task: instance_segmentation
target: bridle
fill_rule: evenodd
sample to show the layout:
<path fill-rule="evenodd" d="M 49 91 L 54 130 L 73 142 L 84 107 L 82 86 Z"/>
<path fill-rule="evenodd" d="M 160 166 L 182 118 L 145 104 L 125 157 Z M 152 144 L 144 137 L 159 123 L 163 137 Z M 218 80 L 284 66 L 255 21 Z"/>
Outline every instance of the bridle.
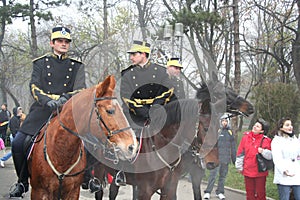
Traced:
<path fill-rule="evenodd" d="M 250 116 L 245 113 L 240 111 L 241 110 L 236 109 L 232 109 L 234 104 L 240 100 L 241 98 L 242 100 L 242 97 L 238 95 L 231 103 L 230 105 L 227 105 L 226 110 L 227 108 L 227 113 L 228 111 L 231 115 L 227 118 L 231 118 L 236 116 L 241 115 L 245 117 L 246 117 Z"/>
<path fill-rule="evenodd" d="M 83 141 L 93 145 L 94 148 L 96 149 L 100 147 L 102 149 L 106 152 L 111 153 L 109 150 L 107 152 L 107 144 L 112 142 L 109 141 L 110 137 L 114 135 L 125 131 L 131 128 L 132 127 L 127 127 L 112 131 L 107 125 L 99 112 L 97 108 L 97 103 L 98 101 L 107 100 L 111 100 L 118 99 L 115 97 L 106 96 L 104 97 L 96 97 L 95 92 L 94 93 L 94 97 L 93 106 L 90 113 L 89 122 L 88 133 L 90 133 L 90 129 L 93 112 L 94 110 L 96 113 L 98 122 L 97 124 L 100 130 L 102 129 L 100 124 L 102 124 L 108 133 L 106 137 L 106 141 L 105 145 L 100 139 L 100 144 L 96 144 L 93 142 L 83 137 L 77 132 L 74 131 L 69 128 L 61 121 L 60 116 L 59 108 L 58 107 L 56 111 L 58 120 L 59 120 L 59 124 L 67 131 L 75 136 L 79 138 Z M 79 155 L 75 163 L 72 164 L 65 172 L 61 173 L 55 168 L 47 152 L 47 146 L 46 142 L 47 128 L 53 115 L 53 113 L 52 113 L 48 120 L 44 133 L 44 147 L 43 151 L 44 153 L 44 157 L 47 162 L 52 170 L 57 176 L 59 181 L 59 188 L 58 199 L 60 199 L 62 186 L 62 182 L 65 176 L 66 177 L 70 177 L 79 175 L 80 173 L 84 172 L 85 169 L 82 170 L 74 173 L 73 174 L 69 174 L 72 170 L 80 161 L 82 157 L 82 153 L 83 151 L 82 147 L 83 145 L 80 146 L 80 150 Z M 119 159 L 116 154 L 115 149 L 114 145 L 111 145 L 114 147 L 114 151 L 113 153 L 115 157 L 114 162 L 119 162 Z"/>
<path fill-rule="evenodd" d="M 121 132 L 123 132 L 132 128 L 130 126 L 128 127 L 122 128 L 118 130 L 113 131 L 111 130 L 110 129 L 105 122 L 102 117 L 97 108 L 97 103 L 98 101 L 107 100 L 113 100 L 118 98 L 116 97 L 107 97 L 109 96 L 101 97 L 96 97 L 94 92 L 94 106 L 97 117 L 98 120 L 100 121 L 107 131 L 108 132 L 107 139 L 110 139 L 110 137 Z M 98 124 L 100 124 L 99 122 Z"/>

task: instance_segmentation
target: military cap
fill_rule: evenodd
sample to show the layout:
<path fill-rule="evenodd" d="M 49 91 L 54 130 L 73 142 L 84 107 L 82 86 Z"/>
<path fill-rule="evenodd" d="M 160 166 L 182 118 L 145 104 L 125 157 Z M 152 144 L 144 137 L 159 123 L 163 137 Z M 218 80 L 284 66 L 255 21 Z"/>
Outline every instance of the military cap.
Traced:
<path fill-rule="evenodd" d="M 167 66 L 173 66 L 177 67 L 182 68 L 182 66 L 179 58 L 170 58 L 167 62 Z"/>
<path fill-rule="evenodd" d="M 130 50 L 127 51 L 127 53 L 134 53 L 139 52 L 150 53 L 150 44 L 144 41 L 140 41 L 134 40 L 132 45 L 130 49 Z"/>
<path fill-rule="evenodd" d="M 65 27 L 56 27 L 52 29 L 51 36 L 51 40 L 52 40 L 60 38 L 64 38 L 69 40 L 70 42 L 71 40 L 70 31 L 71 30 Z"/>

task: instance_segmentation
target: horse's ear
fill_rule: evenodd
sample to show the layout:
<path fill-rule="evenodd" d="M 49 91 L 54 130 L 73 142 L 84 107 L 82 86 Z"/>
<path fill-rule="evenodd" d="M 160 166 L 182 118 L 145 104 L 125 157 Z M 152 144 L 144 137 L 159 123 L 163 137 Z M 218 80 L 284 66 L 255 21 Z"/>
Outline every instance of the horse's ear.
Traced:
<path fill-rule="evenodd" d="M 108 96 L 112 96 L 116 85 L 116 81 L 113 75 L 109 75 L 103 82 L 99 83 L 96 87 L 96 97 L 100 97 L 105 95 Z"/>

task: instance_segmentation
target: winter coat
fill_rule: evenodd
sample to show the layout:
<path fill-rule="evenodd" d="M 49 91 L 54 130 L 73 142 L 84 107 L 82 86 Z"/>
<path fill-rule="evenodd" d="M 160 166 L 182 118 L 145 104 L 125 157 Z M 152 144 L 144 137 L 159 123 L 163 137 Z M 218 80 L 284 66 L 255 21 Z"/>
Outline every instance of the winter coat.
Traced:
<path fill-rule="evenodd" d="M 219 162 L 222 163 L 229 164 L 232 160 L 232 163 L 235 163 L 236 157 L 236 147 L 234 137 L 231 130 L 230 130 L 228 126 L 225 128 L 223 128 L 219 130 L 218 144 Z"/>
<path fill-rule="evenodd" d="M 256 158 L 256 154 L 258 153 L 258 149 L 260 146 L 261 141 L 264 136 L 265 138 L 262 144 L 262 148 L 265 149 L 271 150 L 271 139 L 267 137 L 262 134 L 255 134 L 251 131 L 249 132 L 245 132 L 242 138 L 238 147 L 237 153 L 237 157 L 238 157 L 243 154 L 244 154 L 243 166 L 243 170 L 242 173 L 244 176 L 253 177 L 259 177 L 266 176 L 268 175 L 268 171 L 262 172 L 258 172 L 258 166 Z"/>
<path fill-rule="evenodd" d="M 10 120 L 9 126 L 11 131 L 11 133 L 13 137 L 14 138 L 16 134 L 20 127 L 21 119 L 20 121 L 20 116 L 17 116 L 17 107 L 13 108 L 13 116 Z"/>
<path fill-rule="evenodd" d="M 10 116 L 10 112 L 6 110 L 2 110 L 1 108 L 0 113 L 0 130 L 6 130 L 8 126 Z"/>
<path fill-rule="evenodd" d="M 164 67 L 148 61 L 143 67 L 132 65 L 127 68 L 121 72 L 121 83 L 120 94 L 123 101 L 123 110 L 128 120 L 132 126 L 133 122 L 143 125 L 144 121 L 148 119 L 149 115 L 148 111 L 152 105 L 157 104 L 164 105 L 170 101 L 173 95 L 172 83 Z"/>
<path fill-rule="evenodd" d="M 66 97 L 67 99 L 78 92 L 86 87 L 85 82 L 85 78 L 84 65 L 79 61 L 70 58 L 66 56 L 60 59 L 56 55 L 52 54 L 47 54 L 43 56 L 34 60 L 33 63 L 33 70 L 30 83 L 30 90 L 33 97 L 35 101 L 31 106 L 28 114 L 19 131 L 29 135 L 33 135 L 37 133 L 47 121 L 50 116 L 52 112 L 46 104 L 53 99 L 57 100 L 62 96 Z"/>
<path fill-rule="evenodd" d="M 278 136 L 276 135 L 272 141 L 271 145 L 272 149 L 272 153 L 274 165 L 274 178 L 273 182 L 276 184 L 287 185 L 300 185 L 300 143 L 299 139 L 295 136 L 291 137 L 287 136 Z M 283 172 L 287 170 L 288 170 L 290 174 L 296 174 L 293 176 L 286 176 Z"/>

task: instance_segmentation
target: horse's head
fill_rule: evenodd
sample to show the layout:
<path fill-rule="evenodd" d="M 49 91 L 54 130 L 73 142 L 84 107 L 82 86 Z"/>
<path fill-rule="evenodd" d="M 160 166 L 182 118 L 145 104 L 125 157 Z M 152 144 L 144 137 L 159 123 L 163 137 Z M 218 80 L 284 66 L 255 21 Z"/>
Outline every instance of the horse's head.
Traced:
<path fill-rule="evenodd" d="M 245 99 L 236 94 L 232 89 L 228 88 L 224 88 L 223 85 L 218 82 L 207 86 L 207 84 L 202 84 L 200 89 L 197 90 L 197 94 L 196 96 L 199 101 L 200 107 L 199 125 L 198 130 L 197 137 L 201 146 L 200 149 L 200 156 L 204 162 L 204 168 L 212 169 L 218 166 L 218 153 L 217 146 L 219 123 L 218 113 L 214 113 L 214 116 L 212 116 L 212 107 L 213 105 L 216 112 L 216 108 L 224 108 L 223 112 L 228 112 L 234 115 L 242 115 L 247 116 L 253 113 L 254 111 L 253 105 Z M 220 103 L 227 104 L 220 107 Z M 211 88 L 212 93 L 209 92 Z"/>
<path fill-rule="evenodd" d="M 117 153 L 118 157 L 123 160 L 130 160 L 134 158 L 136 154 L 138 147 L 138 143 L 134 131 L 130 127 L 125 115 L 124 115 L 118 102 L 114 96 L 114 91 L 116 83 L 114 76 L 108 76 L 104 81 L 100 83 L 96 86 L 94 98 L 95 108 L 100 127 L 104 132 L 108 139 L 108 143 L 110 147 L 114 149 L 114 153 Z"/>
<path fill-rule="evenodd" d="M 244 98 L 240 96 L 230 88 L 225 88 L 226 96 L 226 105 L 227 103 L 226 111 L 232 114 L 237 115 L 241 115 L 248 116 L 254 113 L 254 108 L 252 104 Z"/>
<path fill-rule="evenodd" d="M 211 94 L 208 87 L 206 83 L 203 83 L 199 89 L 197 91 L 196 97 L 201 103 L 202 101 L 202 108 L 204 105 L 203 109 L 210 113 L 210 108 L 207 108 L 208 104 L 206 103 L 210 103 L 213 98 L 215 102 L 216 101 L 220 99 L 221 99 L 225 92 L 226 102 L 226 112 L 230 113 L 234 115 L 241 115 L 248 116 L 254 113 L 254 108 L 252 104 L 244 98 L 238 95 L 233 89 L 226 87 L 222 87 L 222 84 L 210 84 L 213 85 L 211 89 L 213 92 L 212 96 Z"/>

